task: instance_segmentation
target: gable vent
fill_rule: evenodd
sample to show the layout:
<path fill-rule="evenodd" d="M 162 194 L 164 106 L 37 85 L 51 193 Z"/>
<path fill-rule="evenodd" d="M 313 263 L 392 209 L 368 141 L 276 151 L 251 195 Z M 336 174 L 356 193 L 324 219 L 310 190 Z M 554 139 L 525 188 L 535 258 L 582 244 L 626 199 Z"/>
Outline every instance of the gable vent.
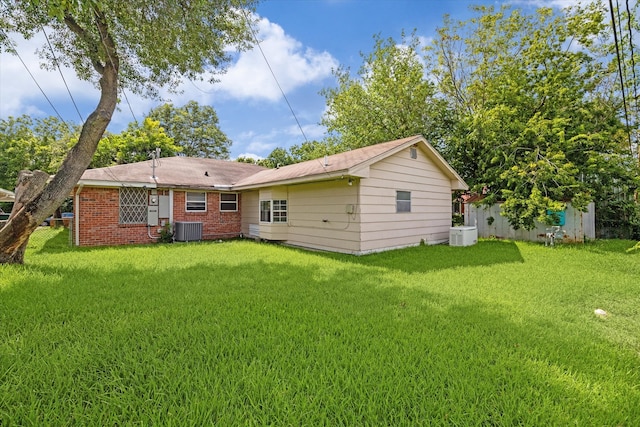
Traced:
<path fill-rule="evenodd" d="M 410 150 L 410 155 L 411 159 L 417 159 L 417 149 L 415 147 L 411 147 Z"/>
<path fill-rule="evenodd" d="M 175 241 L 185 242 L 194 241 L 198 241 L 202 240 L 202 222 L 175 222 L 175 232 L 174 237 Z"/>

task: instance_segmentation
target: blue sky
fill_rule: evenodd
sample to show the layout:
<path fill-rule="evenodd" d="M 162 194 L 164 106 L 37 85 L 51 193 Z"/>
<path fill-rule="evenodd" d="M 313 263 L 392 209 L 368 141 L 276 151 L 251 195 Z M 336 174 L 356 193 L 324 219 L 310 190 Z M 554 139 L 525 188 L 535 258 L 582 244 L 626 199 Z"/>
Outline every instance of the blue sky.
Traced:
<path fill-rule="evenodd" d="M 470 17 L 469 6 L 473 4 L 498 5 L 512 2 L 514 7 L 530 8 L 543 5 L 559 7 L 570 5 L 574 0 L 504 0 L 262 0 L 257 9 L 259 20 L 256 28 L 263 52 L 287 97 L 308 140 L 323 139 L 324 129 L 319 125 L 325 106 L 325 98 L 319 94 L 320 89 L 336 86 L 331 70 L 344 65 L 356 72 L 363 62 L 359 52 L 369 53 L 373 48 L 373 36 L 377 34 L 400 41 L 401 32 L 416 29 L 419 37 L 429 40 L 441 24 L 443 15 L 448 14 L 457 20 Z M 201 82 L 184 82 L 182 95 L 164 94 L 178 107 L 191 100 L 215 107 L 222 129 L 232 141 L 231 158 L 242 156 L 265 157 L 276 147 L 286 147 L 304 142 L 304 138 L 260 51 L 256 49 L 239 54 L 220 82 L 212 85 Z M 38 118 L 57 115 L 18 58 L 3 51 L 0 55 L 0 118 L 28 114 Z M 44 36 L 26 41 L 13 34 L 19 54 L 58 112 L 68 121 L 79 123 L 79 118 L 59 72 L 42 70 L 34 51 L 43 44 Z M 140 98 L 128 92 L 128 103 L 121 103 L 113 118 L 109 131 L 119 132 L 130 122 L 142 119 L 159 101 Z M 78 81 L 71 70 L 63 69 L 63 75 L 84 118 L 91 112 L 100 94 L 90 83 Z"/>

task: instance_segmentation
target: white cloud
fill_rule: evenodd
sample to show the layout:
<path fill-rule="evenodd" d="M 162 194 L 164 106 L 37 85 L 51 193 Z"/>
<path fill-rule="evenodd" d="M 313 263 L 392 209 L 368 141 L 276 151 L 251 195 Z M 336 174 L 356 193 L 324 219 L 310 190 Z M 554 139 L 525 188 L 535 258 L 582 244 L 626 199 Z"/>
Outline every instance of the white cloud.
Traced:
<path fill-rule="evenodd" d="M 50 71 L 42 69 L 40 65 L 41 60 L 34 51 L 42 46 L 44 41 L 44 35 L 37 36 L 29 40 L 25 40 L 19 35 L 11 32 L 8 37 L 15 42 L 15 47 L 19 57 L 3 50 L 0 56 L 0 117 L 26 115 L 43 116 L 56 115 L 55 110 L 59 111 L 66 118 L 63 111 L 71 109 L 76 116 L 72 119 L 78 122 L 79 118 L 75 111 L 64 82 L 66 81 L 74 101 L 78 104 L 98 98 L 99 94 L 92 83 L 78 80 L 74 71 L 68 68 L 62 67 L 63 79 L 58 71 Z M 48 102 L 45 95 L 51 100 L 53 107 Z M 66 100 L 61 103 L 60 99 Z"/>
<path fill-rule="evenodd" d="M 283 91 L 287 94 L 292 91 L 309 83 L 319 81 L 331 75 L 331 69 L 338 67 L 338 61 L 327 52 L 318 52 L 308 48 L 306 50 L 299 42 L 287 35 L 279 25 L 272 23 L 267 18 L 261 18 L 258 23 L 258 35 L 260 46 L 256 46 L 251 50 L 240 54 L 238 59 L 221 78 L 215 88 L 234 98 L 247 99 L 266 99 L 270 101 L 278 101 L 282 95 L 274 78 L 274 74 Z"/>

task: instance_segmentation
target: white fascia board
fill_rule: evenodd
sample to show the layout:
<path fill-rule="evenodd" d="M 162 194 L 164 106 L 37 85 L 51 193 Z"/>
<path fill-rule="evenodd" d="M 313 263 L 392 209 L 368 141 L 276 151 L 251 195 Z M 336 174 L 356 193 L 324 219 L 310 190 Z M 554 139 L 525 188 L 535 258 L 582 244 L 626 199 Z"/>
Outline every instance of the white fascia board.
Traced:
<path fill-rule="evenodd" d="M 302 177 L 292 178 L 284 180 L 269 181 L 263 183 L 240 186 L 231 186 L 230 191 L 256 189 L 260 188 L 287 185 L 303 184 L 307 183 L 324 181 L 338 179 L 349 176 L 349 170 L 341 170 L 339 171 L 334 171 Z"/>
<path fill-rule="evenodd" d="M 76 185 L 76 186 L 95 187 L 124 187 L 147 188 L 157 188 L 157 183 L 139 182 L 124 182 L 116 181 L 94 180 L 86 180 L 80 179 Z"/>

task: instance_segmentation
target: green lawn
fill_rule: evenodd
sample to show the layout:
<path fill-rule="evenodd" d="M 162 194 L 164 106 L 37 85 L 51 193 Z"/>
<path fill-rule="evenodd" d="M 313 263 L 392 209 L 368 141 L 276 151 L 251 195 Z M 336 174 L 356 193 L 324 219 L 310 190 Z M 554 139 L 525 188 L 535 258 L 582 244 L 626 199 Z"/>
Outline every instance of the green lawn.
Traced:
<path fill-rule="evenodd" d="M 24 266 L 0 266 L 0 425 L 309 425 L 572 425 L 635 426 L 640 424 L 640 252 L 628 241 L 595 242 L 586 245 L 546 247 L 538 244 L 485 240 L 472 247 L 420 247 L 360 257 L 310 252 L 249 241 L 70 250 L 63 232 L 54 239 L 30 246 Z M 610 313 L 605 319 L 593 314 L 598 307 Z"/>

